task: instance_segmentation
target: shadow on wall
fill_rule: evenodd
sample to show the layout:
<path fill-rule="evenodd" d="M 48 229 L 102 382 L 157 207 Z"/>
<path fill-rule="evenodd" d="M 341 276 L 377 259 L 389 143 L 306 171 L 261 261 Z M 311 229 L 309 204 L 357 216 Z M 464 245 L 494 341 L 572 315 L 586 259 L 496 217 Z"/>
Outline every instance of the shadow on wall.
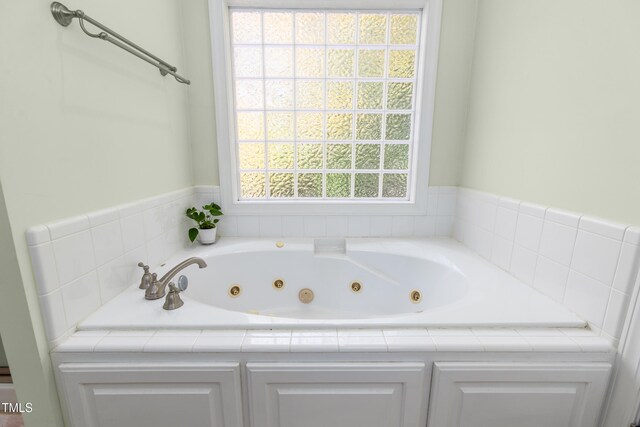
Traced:
<path fill-rule="evenodd" d="M 6 367 L 8 366 L 8 362 L 6 358 L 6 356 L 3 345 L 1 335 L 0 338 L 0 367 Z"/>

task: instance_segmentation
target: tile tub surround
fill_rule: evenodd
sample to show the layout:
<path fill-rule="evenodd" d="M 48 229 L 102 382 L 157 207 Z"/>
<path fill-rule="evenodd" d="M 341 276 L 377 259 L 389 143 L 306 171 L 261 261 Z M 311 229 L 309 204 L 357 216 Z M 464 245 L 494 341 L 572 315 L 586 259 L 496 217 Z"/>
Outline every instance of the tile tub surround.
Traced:
<path fill-rule="evenodd" d="M 479 254 L 543 293 L 562 303 L 589 321 L 593 330 L 614 342 L 619 338 L 634 280 L 640 264 L 640 229 L 618 225 L 576 214 L 456 187 L 429 187 L 427 214 L 420 216 L 358 216 L 336 215 L 262 216 L 225 216 L 219 227 L 221 236 L 261 236 L 268 237 L 311 236 L 316 237 L 453 236 Z M 189 245 L 185 231 L 191 225 L 183 214 L 186 207 L 220 201 L 219 187 L 214 186 L 198 186 L 188 189 L 32 228 L 26 232 L 48 337 L 52 348 L 74 332 L 76 324 L 140 278 L 137 263 L 142 260 L 155 267 L 173 254 Z"/>
<path fill-rule="evenodd" d="M 640 267 L 640 228 L 613 223 L 600 219 L 462 188 L 458 192 L 458 197 L 454 237 L 482 256 L 544 294 L 561 303 L 588 321 L 593 330 L 615 343 L 619 340 L 636 276 Z"/>
<path fill-rule="evenodd" d="M 175 253 L 190 245 L 185 232 L 193 223 L 183 215 L 189 206 L 201 206 L 214 201 L 220 204 L 220 192 L 218 186 L 197 186 L 182 190 L 30 228 L 26 234 L 48 339 L 52 348 L 75 331 L 76 324 L 140 278 L 140 270 L 136 264 L 142 260 L 154 268 Z M 452 236 L 456 210 L 457 187 L 429 187 L 427 214 L 415 216 L 323 216 L 311 215 L 289 216 L 226 216 L 220 223 L 220 235 L 273 237 L 306 236 L 376 237 L 389 236 Z"/>
<path fill-rule="evenodd" d="M 184 215 L 185 210 L 193 204 L 193 187 L 132 203 L 78 216 L 61 221 L 29 228 L 26 235 L 48 340 L 52 348 L 75 331 L 76 324 L 140 278 L 142 271 L 136 264 L 141 261 L 156 267 L 175 253 L 187 247 L 189 243 L 186 233 L 191 221 Z"/>
<path fill-rule="evenodd" d="M 231 237 L 427 237 L 436 236 L 449 237 L 453 235 L 457 198 L 457 187 L 432 187 L 428 188 L 427 211 L 424 215 L 261 215 L 226 215 L 219 225 L 221 235 Z M 219 204 L 220 200 L 219 186 L 195 186 L 196 206 L 201 206 L 212 200 Z"/>
<path fill-rule="evenodd" d="M 612 353 L 616 351 L 608 341 L 590 330 L 583 328 L 444 328 L 405 328 L 399 329 L 239 330 L 152 330 L 130 331 L 112 330 L 78 331 L 57 347 L 53 352 L 62 353 L 272 353 L 349 353 L 355 352 L 378 353 L 403 352 L 488 352 Z"/>

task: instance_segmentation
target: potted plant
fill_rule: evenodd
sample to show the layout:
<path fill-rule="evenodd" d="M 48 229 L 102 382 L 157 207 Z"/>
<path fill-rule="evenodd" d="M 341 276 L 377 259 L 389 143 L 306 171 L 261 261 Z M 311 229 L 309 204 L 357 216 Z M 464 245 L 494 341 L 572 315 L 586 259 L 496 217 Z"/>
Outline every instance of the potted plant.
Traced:
<path fill-rule="evenodd" d="M 199 210 L 194 207 L 187 209 L 186 216 L 196 222 L 198 226 L 188 230 L 188 235 L 191 242 L 192 242 L 197 238 L 200 243 L 204 245 L 214 244 L 216 237 L 216 225 L 220 220 L 214 217 L 223 215 L 220 206 L 212 202 L 202 207 L 202 210 Z"/>

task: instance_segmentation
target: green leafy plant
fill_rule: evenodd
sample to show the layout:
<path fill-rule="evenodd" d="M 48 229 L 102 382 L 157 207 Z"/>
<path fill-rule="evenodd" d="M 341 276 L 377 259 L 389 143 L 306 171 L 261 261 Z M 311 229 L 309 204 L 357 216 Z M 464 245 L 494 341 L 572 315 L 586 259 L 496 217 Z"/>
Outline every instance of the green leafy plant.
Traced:
<path fill-rule="evenodd" d="M 194 221 L 198 224 L 197 228 L 192 228 L 188 230 L 189 239 L 192 243 L 198 235 L 200 229 L 211 229 L 216 228 L 216 225 L 220 220 L 214 217 L 223 215 L 220 206 L 212 202 L 202 207 L 202 211 L 194 207 L 188 208 L 186 212 L 186 216 Z"/>

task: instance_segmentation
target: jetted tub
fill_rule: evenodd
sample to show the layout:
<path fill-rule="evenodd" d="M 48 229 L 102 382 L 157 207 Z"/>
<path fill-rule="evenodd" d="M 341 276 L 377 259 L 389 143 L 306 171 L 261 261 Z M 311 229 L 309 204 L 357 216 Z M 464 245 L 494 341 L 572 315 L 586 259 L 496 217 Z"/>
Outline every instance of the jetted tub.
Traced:
<path fill-rule="evenodd" d="M 180 272 L 189 278 L 189 288 L 181 294 L 185 306 L 173 311 L 162 310 L 164 299 L 145 301 L 143 292 L 136 283 L 99 309 L 79 325 L 79 329 L 212 329 L 219 328 L 264 329 L 268 328 L 381 327 L 584 327 L 585 322 L 565 308 L 450 239 L 257 239 L 223 238 L 211 246 L 197 246 L 175 256 L 160 267 L 152 268 L 159 276 L 184 259 L 194 256 L 203 258 L 209 266 L 201 270 L 194 264 Z"/>

